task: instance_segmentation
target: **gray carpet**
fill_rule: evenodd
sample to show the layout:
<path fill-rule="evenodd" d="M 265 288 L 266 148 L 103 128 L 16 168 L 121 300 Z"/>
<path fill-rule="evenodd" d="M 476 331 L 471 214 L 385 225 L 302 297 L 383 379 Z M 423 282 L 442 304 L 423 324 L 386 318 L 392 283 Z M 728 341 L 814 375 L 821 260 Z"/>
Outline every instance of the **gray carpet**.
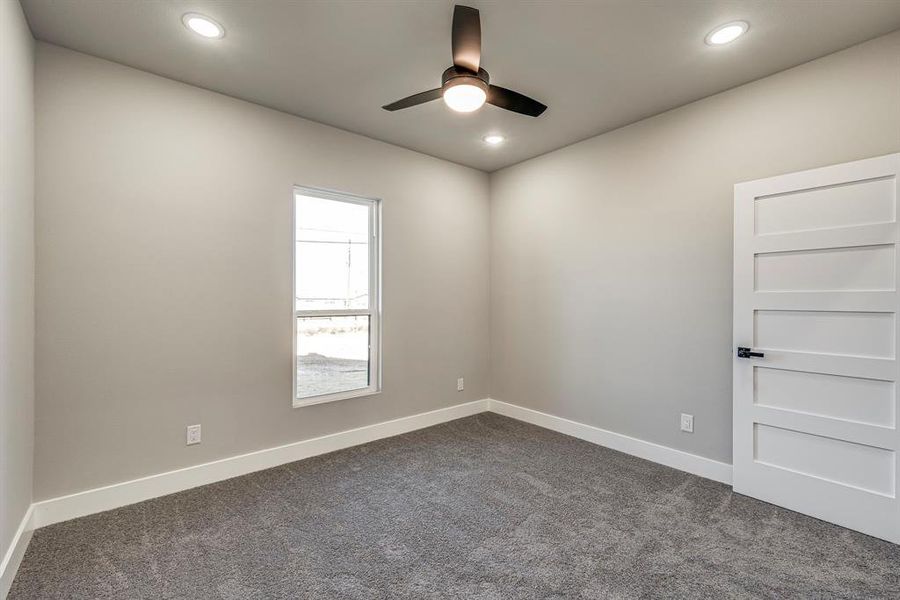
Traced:
<path fill-rule="evenodd" d="M 729 487 L 489 413 L 447 424 L 41 529 L 35 533 L 11 592 L 9 599 L 102 598 L 132 599 L 443 598 L 523 599 L 528 598 L 900 598 L 900 547 L 732 493 Z"/>

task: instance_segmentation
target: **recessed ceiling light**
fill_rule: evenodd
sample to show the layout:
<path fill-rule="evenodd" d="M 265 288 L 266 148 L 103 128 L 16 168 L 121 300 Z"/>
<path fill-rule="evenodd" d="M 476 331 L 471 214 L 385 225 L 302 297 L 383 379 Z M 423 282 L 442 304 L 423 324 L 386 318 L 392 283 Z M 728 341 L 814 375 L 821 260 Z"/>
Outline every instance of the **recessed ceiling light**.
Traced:
<path fill-rule="evenodd" d="M 498 145 L 505 141 L 504 136 L 497 134 L 492 134 L 484 136 L 482 139 L 485 143 L 489 145 Z"/>
<path fill-rule="evenodd" d="M 706 36 L 705 41 L 708 45 L 721 45 L 729 43 L 733 41 L 748 31 L 750 25 L 745 21 L 734 21 L 717 27 Z"/>
<path fill-rule="evenodd" d="M 184 25 L 197 34 L 207 38 L 220 38 L 224 37 L 225 32 L 222 26 L 208 17 L 195 13 L 186 13 L 182 18 Z"/>

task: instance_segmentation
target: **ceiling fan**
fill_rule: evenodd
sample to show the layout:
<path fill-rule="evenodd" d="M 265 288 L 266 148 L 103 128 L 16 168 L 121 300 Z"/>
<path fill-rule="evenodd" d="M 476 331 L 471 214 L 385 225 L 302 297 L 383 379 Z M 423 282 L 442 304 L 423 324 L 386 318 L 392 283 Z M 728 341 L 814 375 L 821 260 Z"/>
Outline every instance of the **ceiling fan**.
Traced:
<path fill-rule="evenodd" d="M 485 102 L 501 108 L 532 117 L 540 116 L 548 108 L 544 104 L 517 92 L 490 84 L 488 72 L 480 67 L 481 55 L 481 36 L 480 15 L 478 10 L 467 6 L 455 5 L 452 24 L 452 45 L 453 65 L 444 71 L 441 78 L 442 83 L 441 87 L 413 95 L 384 106 L 384 110 L 393 111 L 407 108 L 435 100 L 442 97 L 447 106 L 458 112 L 471 112 L 480 108 Z"/>

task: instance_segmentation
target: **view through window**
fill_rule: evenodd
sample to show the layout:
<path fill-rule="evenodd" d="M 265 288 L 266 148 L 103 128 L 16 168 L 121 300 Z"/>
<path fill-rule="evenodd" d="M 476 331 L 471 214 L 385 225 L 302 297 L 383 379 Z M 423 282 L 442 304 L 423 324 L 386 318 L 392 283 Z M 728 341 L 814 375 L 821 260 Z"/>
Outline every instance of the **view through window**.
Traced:
<path fill-rule="evenodd" d="M 378 390 L 378 282 L 377 201 L 333 193 L 298 188 L 295 192 L 295 294 L 296 403 L 309 403 L 372 392 Z"/>

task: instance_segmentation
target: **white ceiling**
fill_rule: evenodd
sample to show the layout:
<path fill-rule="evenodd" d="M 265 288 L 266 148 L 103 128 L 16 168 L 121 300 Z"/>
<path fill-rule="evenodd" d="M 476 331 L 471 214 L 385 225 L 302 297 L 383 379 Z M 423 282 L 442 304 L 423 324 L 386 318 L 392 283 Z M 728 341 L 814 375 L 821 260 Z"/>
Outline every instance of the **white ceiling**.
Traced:
<path fill-rule="evenodd" d="M 445 0 L 418 2 L 389 0 L 349 1 L 223 0 L 21 0 L 36 38 L 480 169 L 491 171 L 753 80 L 900 28 L 900 0 L 788 0 L 772 1 L 704 0 L 490 1 L 468 0 L 467 4 L 481 9 L 483 37 L 483 67 L 489 71 L 493 83 L 528 94 L 550 106 L 544 116 L 534 119 L 487 106 L 474 114 L 453 113 L 439 101 L 394 113 L 381 110 L 382 105 L 405 96 L 439 86 L 441 72 L 450 65 L 450 27 L 453 2 Z M 202 12 L 223 24 L 228 32 L 223 40 L 205 40 L 187 31 L 180 22 L 183 12 Z M 736 18 L 750 21 L 750 33 L 729 46 L 709 47 L 702 42 L 709 29 Z M 480 140 L 487 132 L 502 132 L 509 140 L 501 147 L 486 147 Z"/>

